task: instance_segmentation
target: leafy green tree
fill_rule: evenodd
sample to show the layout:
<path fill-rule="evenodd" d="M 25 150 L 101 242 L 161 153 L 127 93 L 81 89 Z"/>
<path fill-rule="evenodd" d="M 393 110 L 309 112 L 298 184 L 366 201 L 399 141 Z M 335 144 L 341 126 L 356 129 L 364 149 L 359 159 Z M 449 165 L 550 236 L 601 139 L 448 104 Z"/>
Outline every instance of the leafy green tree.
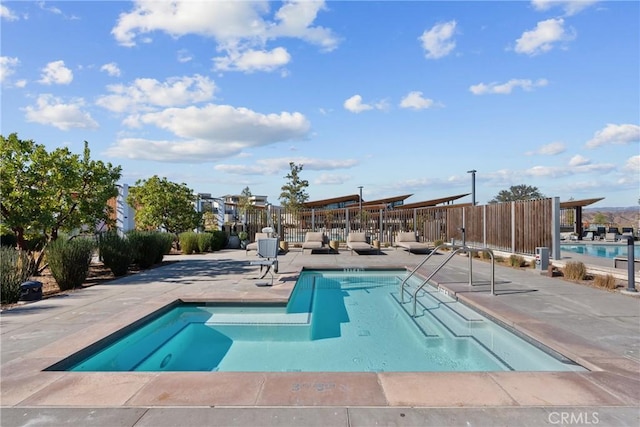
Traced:
<path fill-rule="evenodd" d="M 0 170 L 0 191 L 2 195 L 0 202 L 0 213 L 3 224 L 15 233 L 18 249 L 26 249 L 25 237 L 26 233 L 44 236 L 46 242 L 56 240 L 60 231 L 70 231 L 85 225 L 94 226 L 101 221 L 109 222 L 110 212 L 107 201 L 117 195 L 116 182 L 121 178 L 121 168 L 101 161 L 91 160 L 88 142 L 84 142 L 83 156 L 71 153 L 68 148 L 60 148 L 48 153 L 44 146 L 31 140 L 20 140 L 14 132 L 7 138 L 0 136 L 0 156 L 2 163 Z"/>
<path fill-rule="evenodd" d="M 520 185 L 512 186 L 507 190 L 501 190 L 495 198 L 489 201 L 490 204 L 507 202 L 540 199 L 546 197 L 541 194 L 537 187 L 530 186 L 522 184 Z"/>
<path fill-rule="evenodd" d="M 305 202 L 308 201 L 309 197 L 306 189 L 309 185 L 308 180 L 302 180 L 299 175 L 303 168 L 303 164 L 297 165 L 293 162 L 289 162 L 290 172 L 284 177 L 289 181 L 281 187 L 281 192 L 279 199 L 284 207 L 296 211 L 300 210 Z"/>
<path fill-rule="evenodd" d="M 248 186 L 242 190 L 239 199 L 238 209 L 240 214 L 243 215 L 251 211 L 254 207 L 251 198 L 252 198 L 252 194 Z"/>
<path fill-rule="evenodd" d="M 594 215 L 593 219 L 593 223 L 596 224 L 606 224 L 610 222 L 609 219 L 609 217 L 603 213 L 599 212 L 598 212 Z"/>
<path fill-rule="evenodd" d="M 177 236 L 181 233 L 198 228 L 202 223 L 202 213 L 196 211 L 194 205 L 197 198 L 193 191 L 184 184 L 180 184 L 168 181 L 167 178 L 160 178 L 156 175 L 146 180 L 138 180 L 134 187 L 130 188 L 127 203 L 136 210 L 135 216 L 136 228 L 142 230 L 158 230 L 162 229 Z"/>

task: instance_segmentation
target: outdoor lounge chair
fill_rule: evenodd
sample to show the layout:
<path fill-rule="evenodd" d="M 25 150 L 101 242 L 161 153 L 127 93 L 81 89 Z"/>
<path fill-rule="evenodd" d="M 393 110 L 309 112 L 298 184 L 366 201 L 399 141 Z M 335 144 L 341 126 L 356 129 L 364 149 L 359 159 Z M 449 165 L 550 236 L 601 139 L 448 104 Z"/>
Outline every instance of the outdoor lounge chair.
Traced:
<path fill-rule="evenodd" d="M 618 234 L 613 232 L 607 232 L 605 235 L 605 241 L 608 242 L 616 242 L 618 239 Z"/>
<path fill-rule="evenodd" d="M 258 249 L 258 240 L 266 238 L 269 238 L 269 233 L 260 232 L 256 232 L 258 233 L 255 233 L 255 237 L 254 242 L 247 244 L 245 249 L 247 254 L 250 250 L 254 250 L 257 251 Z"/>
<path fill-rule="evenodd" d="M 302 252 L 304 253 L 305 249 L 309 250 L 312 254 L 314 250 L 324 250 L 328 252 L 330 248 L 326 243 L 326 239 L 323 232 L 307 232 L 305 235 L 305 240 L 302 245 Z"/>
<path fill-rule="evenodd" d="M 374 246 L 368 243 L 366 237 L 366 233 L 362 232 L 350 232 L 347 237 L 347 247 L 351 252 L 351 256 L 353 253 L 353 251 L 359 252 L 360 251 L 367 251 L 378 250 Z"/>
<path fill-rule="evenodd" d="M 418 242 L 415 233 L 411 232 L 399 232 L 394 243 L 394 247 L 397 249 L 398 247 L 402 248 L 406 250 L 410 253 L 414 252 L 428 252 L 432 247 L 431 245 L 422 242 Z"/>
<path fill-rule="evenodd" d="M 273 286 L 274 277 L 273 272 L 278 273 L 278 262 L 277 257 L 279 250 L 279 238 L 260 238 L 257 242 L 258 247 L 257 250 L 258 260 L 251 261 L 249 265 L 259 265 L 261 274 L 257 279 L 263 279 L 269 273 L 271 277 L 271 283 L 266 282 L 260 283 L 256 283 L 257 286 Z"/>

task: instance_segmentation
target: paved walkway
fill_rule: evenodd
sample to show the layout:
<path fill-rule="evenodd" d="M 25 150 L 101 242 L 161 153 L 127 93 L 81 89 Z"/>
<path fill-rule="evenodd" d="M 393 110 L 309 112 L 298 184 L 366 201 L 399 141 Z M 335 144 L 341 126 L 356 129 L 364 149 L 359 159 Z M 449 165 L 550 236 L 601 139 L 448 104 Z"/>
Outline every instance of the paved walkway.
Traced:
<path fill-rule="evenodd" d="M 42 370 L 174 300 L 286 301 L 301 268 L 414 267 L 423 257 L 389 249 L 379 255 L 321 254 L 304 254 L 294 249 L 280 257 L 280 270 L 273 288 L 255 287 L 255 270 L 244 251 L 227 250 L 205 255 L 167 257 L 180 261 L 135 275 L 1 312 L 0 426 L 54 426 L 72 424 L 84 426 L 202 426 L 206 425 L 267 426 L 365 426 L 380 425 L 421 426 L 572 425 L 637 426 L 640 422 L 640 298 L 541 276 L 537 271 L 495 267 L 496 296 L 489 293 L 491 270 L 489 263 L 473 260 L 473 285 L 469 285 L 469 258 L 457 255 L 434 279 L 448 293 L 530 336 L 590 369 L 586 372 L 539 372 L 401 373 L 193 372 L 81 373 Z M 434 264 L 427 263 L 421 274 L 430 272 Z M 437 263 L 443 256 L 432 257 Z"/>

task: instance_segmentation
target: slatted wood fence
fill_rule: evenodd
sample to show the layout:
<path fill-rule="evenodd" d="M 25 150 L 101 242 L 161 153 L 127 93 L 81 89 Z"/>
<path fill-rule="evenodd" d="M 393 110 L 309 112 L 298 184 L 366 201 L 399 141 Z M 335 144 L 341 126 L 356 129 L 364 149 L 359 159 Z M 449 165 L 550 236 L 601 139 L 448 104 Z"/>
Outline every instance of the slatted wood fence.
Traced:
<path fill-rule="evenodd" d="M 468 205 L 454 205 L 409 209 L 378 209 L 353 207 L 337 209 L 313 209 L 294 211 L 273 207 L 268 213 L 264 210 L 247 212 L 247 229 L 251 238 L 264 227 L 271 226 L 280 234 L 280 238 L 294 244 L 303 242 L 307 231 L 323 231 L 330 240 L 346 241 L 349 231 L 364 231 L 373 240 L 379 240 L 383 246 L 391 245 L 399 231 L 414 231 L 420 241 L 465 243 L 471 246 L 484 247 L 517 254 L 534 255 L 537 247 L 547 247 L 555 259 L 559 253 L 560 230 L 559 223 L 560 211 L 558 198 L 543 199 L 474 206 Z"/>

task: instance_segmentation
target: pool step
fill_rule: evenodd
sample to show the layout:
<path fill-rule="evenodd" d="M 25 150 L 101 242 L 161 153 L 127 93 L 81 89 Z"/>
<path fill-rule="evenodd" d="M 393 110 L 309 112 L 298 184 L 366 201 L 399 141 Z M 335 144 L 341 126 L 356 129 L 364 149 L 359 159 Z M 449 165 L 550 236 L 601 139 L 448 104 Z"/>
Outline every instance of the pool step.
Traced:
<path fill-rule="evenodd" d="M 207 321 L 203 324 L 214 328 L 219 332 L 234 340 L 247 340 L 247 341 L 268 339 L 275 340 L 308 340 L 310 335 L 311 325 L 310 321 L 311 313 L 248 313 L 216 313 Z"/>
<path fill-rule="evenodd" d="M 491 358 L 494 362 L 508 370 L 514 369 L 505 361 L 504 354 L 498 354 L 494 352 L 494 348 L 509 348 L 501 345 L 506 336 L 504 331 L 492 324 L 485 318 L 475 311 L 445 294 L 431 288 L 419 293 L 417 300 L 417 310 L 418 316 L 413 317 L 413 301 L 400 303 L 397 293 L 392 296 L 421 329 L 428 328 L 446 338 L 443 342 L 447 344 L 447 350 L 459 353 L 472 353 L 477 355 Z"/>
<path fill-rule="evenodd" d="M 276 324 L 280 325 L 309 324 L 310 313 L 290 313 L 280 312 L 254 313 L 250 312 L 236 313 L 227 312 L 229 313 L 215 313 L 204 323 L 210 325 L 222 325 L 226 324 L 243 325 L 251 324 L 262 325 L 272 325 Z"/>

